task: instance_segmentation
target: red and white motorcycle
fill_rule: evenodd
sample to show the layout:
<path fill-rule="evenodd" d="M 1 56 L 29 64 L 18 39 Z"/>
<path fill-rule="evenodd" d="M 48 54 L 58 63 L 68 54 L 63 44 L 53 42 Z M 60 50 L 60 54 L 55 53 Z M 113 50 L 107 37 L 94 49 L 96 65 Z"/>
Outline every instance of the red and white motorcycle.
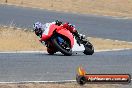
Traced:
<path fill-rule="evenodd" d="M 45 32 L 47 35 L 45 38 L 46 42 L 47 52 L 52 55 L 57 52 L 58 52 L 58 51 L 67 56 L 71 56 L 73 53 L 73 51 L 80 50 L 82 50 L 84 54 L 88 55 L 92 55 L 94 52 L 94 48 L 92 44 L 85 38 L 75 37 L 74 36 L 70 31 L 65 28 L 64 27 L 53 24 L 49 25 L 48 23 L 46 26 L 45 24 L 45 28 L 49 28 L 49 31 L 47 33 Z"/>

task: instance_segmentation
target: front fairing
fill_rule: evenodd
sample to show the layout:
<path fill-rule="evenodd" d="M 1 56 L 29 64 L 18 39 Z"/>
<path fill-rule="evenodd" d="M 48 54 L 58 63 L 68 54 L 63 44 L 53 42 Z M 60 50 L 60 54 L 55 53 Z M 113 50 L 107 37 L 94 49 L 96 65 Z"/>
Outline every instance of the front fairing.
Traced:
<path fill-rule="evenodd" d="M 71 49 L 73 47 L 74 43 L 74 37 L 72 33 L 68 30 L 64 28 L 61 28 L 56 30 L 57 33 L 62 35 L 68 38 L 69 39 L 71 44 Z"/>

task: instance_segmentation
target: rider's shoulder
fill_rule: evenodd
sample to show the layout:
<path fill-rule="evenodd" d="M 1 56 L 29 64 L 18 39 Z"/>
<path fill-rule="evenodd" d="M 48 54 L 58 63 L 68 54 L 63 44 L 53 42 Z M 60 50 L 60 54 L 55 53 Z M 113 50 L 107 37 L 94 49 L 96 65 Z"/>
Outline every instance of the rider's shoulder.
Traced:
<path fill-rule="evenodd" d="M 51 22 L 44 23 L 47 24 L 55 24 L 55 21 Z"/>
<path fill-rule="evenodd" d="M 56 24 L 56 22 L 54 21 L 52 22 L 50 23 L 52 24 Z"/>

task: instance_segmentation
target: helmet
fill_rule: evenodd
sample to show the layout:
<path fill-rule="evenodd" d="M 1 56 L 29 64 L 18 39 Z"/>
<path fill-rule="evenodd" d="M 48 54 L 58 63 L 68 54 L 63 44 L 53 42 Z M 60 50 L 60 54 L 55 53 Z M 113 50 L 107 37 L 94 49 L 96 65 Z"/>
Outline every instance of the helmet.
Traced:
<path fill-rule="evenodd" d="M 35 23 L 34 23 L 33 27 L 33 31 L 35 31 L 35 33 L 37 36 L 41 36 L 42 34 L 42 23 L 38 22 L 37 22 Z"/>

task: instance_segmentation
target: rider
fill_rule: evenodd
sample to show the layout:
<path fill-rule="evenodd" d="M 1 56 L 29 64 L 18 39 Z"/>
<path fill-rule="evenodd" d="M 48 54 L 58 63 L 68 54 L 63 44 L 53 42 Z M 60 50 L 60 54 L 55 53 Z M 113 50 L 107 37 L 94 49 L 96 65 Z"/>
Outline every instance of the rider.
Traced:
<path fill-rule="evenodd" d="M 43 27 L 47 24 L 55 24 L 59 26 L 62 26 L 67 29 L 76 37 L 80 38 L 84 38 L 85 36 L 86 35 L 79 34 L 77 30 L 74 28 L 76 27 L 71 24 L 67 22 L 63 24 L 62 23 L 61 21 L 57 20 L 54 22 L 43 24 L 39 22 L 34 23 L 33 28 L 33 29 L 35 32 L 35 34 L 41 38 L 39 41 L 42 42 L 45 40 L 45 33 L 43 32 L 47 32 L 48 34 L 49 28 L 45 29 L 47 30 L 43 29 L 46 27 Z"/>

